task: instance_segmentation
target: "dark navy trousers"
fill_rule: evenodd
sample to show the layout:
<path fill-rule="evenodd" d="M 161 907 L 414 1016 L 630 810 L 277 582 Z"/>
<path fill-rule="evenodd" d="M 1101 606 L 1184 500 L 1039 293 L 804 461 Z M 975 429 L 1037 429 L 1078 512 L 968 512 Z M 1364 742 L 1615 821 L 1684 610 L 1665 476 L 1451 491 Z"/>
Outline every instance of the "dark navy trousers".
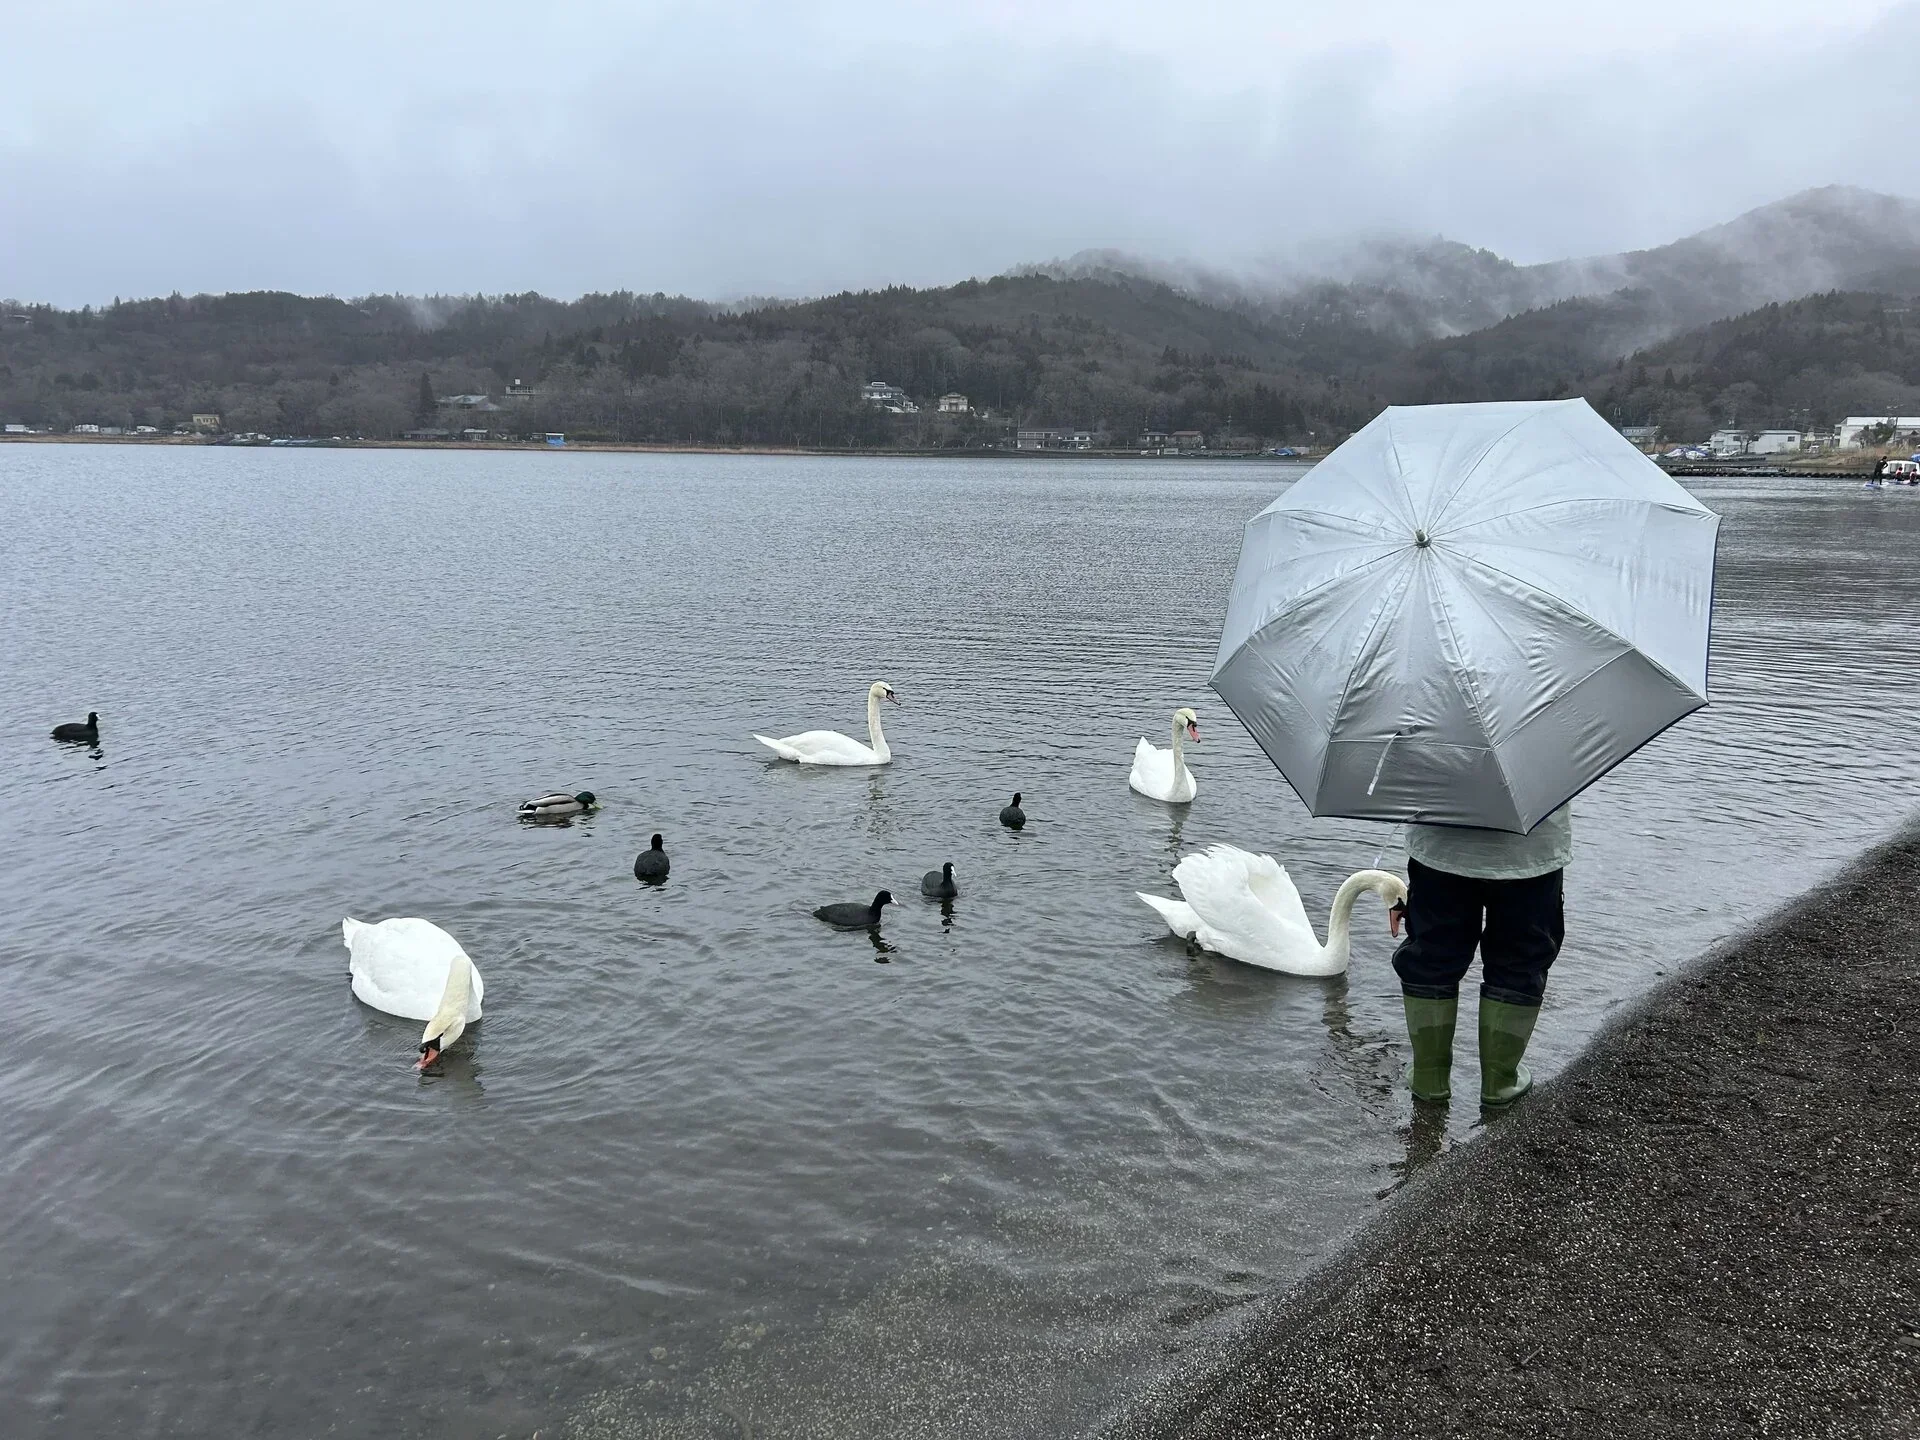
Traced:
<path fill-rule="evenodd" d="M 1535 1008 L 1541 1004 L 1548 974 L 1564 939 L 1563 870 L 1519 880 L 1474 879 L 1431 868 L 1409 859 L 1409 892 L 1405 914 L 1406 936 L 1392 959 L 1406 995 L 1438 999 L 1455 999 L 1478 947 L 1482 962 L 1481 997 Z"/>

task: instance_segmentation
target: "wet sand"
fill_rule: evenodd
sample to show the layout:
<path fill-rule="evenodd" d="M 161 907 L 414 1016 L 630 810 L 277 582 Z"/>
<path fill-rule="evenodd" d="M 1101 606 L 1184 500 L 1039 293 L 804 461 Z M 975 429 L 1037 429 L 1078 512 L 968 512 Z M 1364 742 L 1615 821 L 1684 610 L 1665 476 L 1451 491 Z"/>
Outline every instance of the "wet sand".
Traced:
<path fill-rule="evenodd" d="M 1112 1440 L 1238 1440 L 1242 1437 L 1594 1437 L 1711 1436 L 1876 1437 L 1920 1435 L 1920 1213 L 1914 1197 L 1920 1089 L 1919 827 L 1750 932 L 1700 959 L 1614 1023 L 1572 1067 L 1493 1124 L 1493 1133 L 1421 1170 L 1345 1251 L 1260 1315 L 1214 1365 L 1176 1377 L 1108 1432 Z M 1455 1095 L 1472 1094 L 1471 1056 Z"/>

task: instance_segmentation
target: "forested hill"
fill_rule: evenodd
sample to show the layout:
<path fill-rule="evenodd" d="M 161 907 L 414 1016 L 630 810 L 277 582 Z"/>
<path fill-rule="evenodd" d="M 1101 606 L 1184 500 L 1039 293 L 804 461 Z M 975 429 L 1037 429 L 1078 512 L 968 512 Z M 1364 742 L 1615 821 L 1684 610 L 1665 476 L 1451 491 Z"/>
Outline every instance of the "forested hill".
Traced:
<path fill-rule="evenodd" d="M 228 429 L 287 434 L 390 436 L 437 420 L 421 395 L 500 394 L 516 379 L 538 395 L 512 407 L 511 425 L 617 438 L 783 445 L 979 444 L 998 438 L 1011 423 L 1246 432 L 1274 437 L 1347 432 L 1379 408 L 1364 375 L 1398 348 L 1332 299 L 1305 301 L 1285 319 L 1205 303 L 1153 282 L 1122 276 L 1074 281 L 1031 276 L 972 281 L 941 289 L 865 291 L 804 303 L 730 309 L 666 296 L 594 295 L 566 304 L 534 295 L 455 301 L 382 297 L 352 302 L 269 293 L 140 301 L 72 312 L 13 305 L 0 327 L 0 419 L 63 428 L 78 423 L 170 426 L 199 411 L 222 414 Z M 900 386 L 930 410 L 938 395 L 959 390 L 987 417 L 892 416 L 860 401 L 860 385 L 877 378 Z"/>
<path fill-rule="evenodd" d="M 1696 438 L 1717 425 L 1829 424 L 1849 413 L 1920 413 L 1920 331 L 1906 297 L 1839 292 L 1773 305 L 1648 344 L 1670 312 L 1667 299 L 1641 289 L 1547 305 L 1453 339 L 1409 341 L 1400 327 L 1379 325 L 1379 292 L 1332 284 L 1304 289 L 1285 305 L 1213 303 L 1145 278 L 1110 272 L 1069 278 L 1009 276 L 933 290 L 889 289 L 792 304 L 727 307 L 660 295 L 600 294 L 565 303 L 534 295 L 473 299 L 375 297 L 354 302 L 269 293 L 124 302 L 92 311 L 0 305 L 0 421 L 64 429 L 78 423 L 171 428 L 195 413 L 220 413 L 227 429 L 286 435 L 392 437 L 411 429 L 473 426 L 517 434 L 559 429 L 584 438 L 804 446 L 972 446 L 1002 443 L 1014 425 L 1043 424 L 1106 430 L 1122 444 L 1144 429 L 1234 433 L 1270 443 L 1328 442 L 1356 429 L 1386 404 L 1584 394 L 1617 423 L 1662 423 L 1673 438 Z M 860 400 L 860 385 L 876 378 L 902 387 L 923 410 L 893 415 Z M 430 403 L 451 394 L 490 395 L 503 409 L 465 413 Z M 932 413 L 938 395 L 963 392 L 975 413 L 951 418 Z M 512 381 L 532 397 L 505 401 Z"/>
<path fill-rule="evenodd" d="M 1836 292 L 1763 307 L 1744 315 L 1700 327 L 1631 355 L 1581 387 L 1598 408 L 1623 423 L 1659 423 L 1672 434 L 1696 435 L 1721 424 L 1825 426 L 1848 414 L 1920 414 L 1920 296 Z"/>

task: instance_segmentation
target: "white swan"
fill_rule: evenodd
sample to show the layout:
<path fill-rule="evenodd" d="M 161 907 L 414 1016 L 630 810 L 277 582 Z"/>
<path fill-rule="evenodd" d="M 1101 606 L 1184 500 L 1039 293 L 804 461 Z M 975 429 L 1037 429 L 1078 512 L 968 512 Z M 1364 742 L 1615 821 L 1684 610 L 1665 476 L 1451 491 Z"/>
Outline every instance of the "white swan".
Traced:
<path fill-rule="evenodd" d="M 882 699 L 899 704 L 892 687 L 883 681 L 877 681 L 869 688 L 867 711 L 870 745 L 863 745 L 847 736 L 834 731 L 811 731 L 779 739 L 754 734 L 754 738 L 784 759 L 805 765 L 874 766 L 890 763 L 891 753 L 881 728 L 879 705 Z"/>
<path fill-rule="evenodd" d="M 1197 792 L 1197 783 L 1186 765 L 1183 750 L 1183 737 L 1190 737 L 1198 744 L 1197 714 L 1191 709 L 1183 707 L 1172 713 L 1171 750 L 1161 750 L 1152 746 L 1143 736 L 1138 742 L 1129 779 L 1131 789 L 1150 798 L 1173 803 L 1191 803 Z"/>
<path fill-rule="evenodd" d="M 348 917 L 342 921 L 343 940 L 349 950 L 352 991 L 359 1000 L 385 1013 L 427 1022 L 421 1039 L 419 1068 L 424 1069 L 459 1038 L 467 1025 L 482 1019 L 483 982 L 479 972 L 454 937 L 427 920 L 408 917 L 367 924 Z"/>
<path fill-rule="evenodd" d="M 1317 976 L 1343 973 L 1349 965 L 1351 910 L 1363 890 L 1376 892 L 1390 908 L 1404 903 L 1408 889 L 1404 878 L 1371 868 L 1355 873 L 1342 883 L 1331 906 L 1325 946 L 1319 943 L 1298 892 L 1287 871 L 1268 855 L 1254 855 L 1227 845 L 1216 845 L 1181 860 L 1172 873 L 1184 902 L 1138 892 L 1139 898 L 1160 913 L 1175 934 L 1194 940 L 1207 949 L 1245 963 L 1290 974 Z"/>

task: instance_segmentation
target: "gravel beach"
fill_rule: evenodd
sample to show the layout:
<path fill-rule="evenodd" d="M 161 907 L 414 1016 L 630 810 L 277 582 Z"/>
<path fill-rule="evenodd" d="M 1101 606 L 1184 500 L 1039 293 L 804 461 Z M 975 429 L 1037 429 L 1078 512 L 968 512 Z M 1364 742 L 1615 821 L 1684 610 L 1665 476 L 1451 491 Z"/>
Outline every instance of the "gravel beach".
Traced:
<path fill-rule="evenodd" d="M 1613 1024 L 1573 1066 L 1492 1124 L 1492 1133 L 1428 1165 L 1338 1256 L 1252 1321 L 1223 1356 L 1162 1386 L 1108 1431 L 1110 1440 L 1246 1440 L 1256 1437 L 1920 1436 L 1920 1218 L 1914 1198 L 1920 1069 L 1920 932 L 1912 922 L 1920 874 L 1920 829 L 1910 830 L 1738 940 L 1702 957 Z M 1457 1106 L 1477 1083 L 1471 1056 L 1455 1081 Z"/>

